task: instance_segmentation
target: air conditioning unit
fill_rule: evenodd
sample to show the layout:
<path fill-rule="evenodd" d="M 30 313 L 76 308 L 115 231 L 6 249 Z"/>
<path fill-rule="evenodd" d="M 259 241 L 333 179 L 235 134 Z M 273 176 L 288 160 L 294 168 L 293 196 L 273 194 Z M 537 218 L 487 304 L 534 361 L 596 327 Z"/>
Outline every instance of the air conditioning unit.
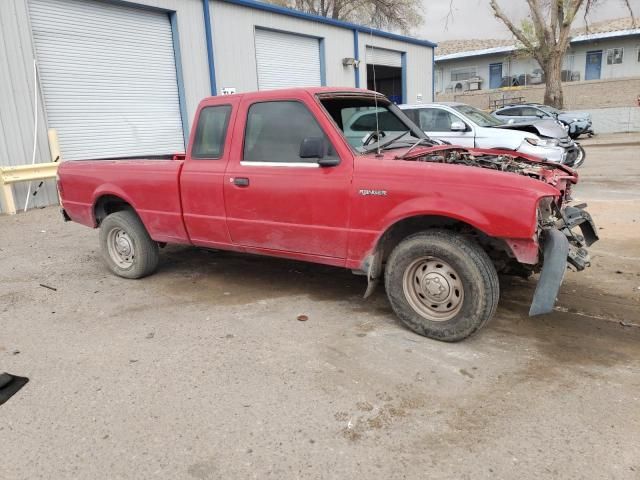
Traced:
<path fill-rule="evenodd" d="M 481 77 L 473 77 L 468 79 L 455 81 L 451 82 L 446 89 L 446 91 L 456 92 L 471 91 L 481 90 L 481 84 L 483 80 Z"/>

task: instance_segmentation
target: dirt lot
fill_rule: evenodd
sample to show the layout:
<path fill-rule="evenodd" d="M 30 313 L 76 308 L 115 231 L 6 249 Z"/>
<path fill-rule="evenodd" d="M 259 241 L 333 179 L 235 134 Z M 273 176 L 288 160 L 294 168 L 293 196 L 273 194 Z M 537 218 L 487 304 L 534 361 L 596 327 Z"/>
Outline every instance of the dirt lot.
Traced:
<path fill-rule="evenodd" d="M 110 275 L 99 259 L 96 231 L 62 221 L 56 207 L 0 219 L 0 370 L 30 377 L 31 381 L 0 409 L 0 479 L 72 478 L 77 479 L 155 478 L 216 479 L 255 478 L 422 478 L 441 479 L 516 478 L 640 478 L 640 165 L 637 146 L 613 147 L 590 147 L 577 197 L 588 202 L 603 239 L 592 248 L 593 266 L 586 272 L 568 275 L 555 314 L 532 319 L 526 314 L 535 283 L 502 278 L 502 300 L 497 316 L 479 335 L 459 344 L 442 344 L 410 333 L 395 321 L 382 289 L 373 300 L 362 301 L 365 280 L 338 269 L 271 259 L 176 247 L 165 248 L 159 273 L 142 281 L 127 281 Z M 300 313 L 310 316 L 306 323 L 295 320 Z"/>

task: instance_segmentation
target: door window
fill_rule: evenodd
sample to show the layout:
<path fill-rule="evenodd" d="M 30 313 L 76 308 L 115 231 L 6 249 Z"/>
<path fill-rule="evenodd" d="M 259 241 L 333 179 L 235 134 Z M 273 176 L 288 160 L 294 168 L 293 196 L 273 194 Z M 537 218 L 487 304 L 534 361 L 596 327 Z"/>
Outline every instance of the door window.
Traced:
<path fill-rule="evenodd" d="M 192 158 L 201 159 L 219 159 L 222 155 L 231 109 L 231 105 L 222 105 L 203 108 L 199 117 L 192 154 Z"/>
<path fill-rule="evenodd" d="M 276 101 L 270 102 L 254 103 L 249 109 L 245 133 L 243 160 L 249 162 L 316 163 L 318 158 L 300 158 L 300 148 L 303 140 L 310 138 L 321 138 L 327 143 L 328 151 L 324 158 L 336 158 L 336 154 L 328 139 L 311 113 L 302 103 L 295 101 Z"/>
<path fill-rule="evenodd" d="M 422 130 L 429 132 L 451 132 L 451 123 L 461 121 L 458 117 L 444 110 L 429 108 L 425 108 L 423 109 L 419 109 L 418 120 Z"/>
<path fill-rule="evenodd" d="M 532 107 L 522 107 L 522 111 L 521 115 L 524 116 L 528 116 L 532 117 L 539 116 L 546 116 L 546 114 L 540 110 Z"/>

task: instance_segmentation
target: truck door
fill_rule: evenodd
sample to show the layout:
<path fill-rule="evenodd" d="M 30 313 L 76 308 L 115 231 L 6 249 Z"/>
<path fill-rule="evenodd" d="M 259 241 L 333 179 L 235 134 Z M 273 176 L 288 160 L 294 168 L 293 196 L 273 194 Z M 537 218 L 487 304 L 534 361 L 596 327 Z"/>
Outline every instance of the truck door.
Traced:
<path fill-rule="evenodd" d="M 193 126 L 194 130 L 180 177 L 180 181 L 184 222 L 191 240 L 196 245 L 212 247 L 227 245 L 231 243 L 226 223 L 223 190 L 225 169 L 229 158 L 233 125 L 239 102 L 238 96 L 212 98 L 201 106 Z"/>
<path fill-rule="evenodd" d="M 224 191 L 228 227 L 233 243 L 252 249 L 342 259 L 346 258 L 350 204 L 349 197 L 353 166 L 353 158 L 335 130 L 324 119 L 325 129 L 317 119 L 324 117 L 319 106 L 309 101 L 306 93 L 266 101 L 244 99 L 239 110 L 238 122 L 245 122 L 243 132 L 237 128 L 239 138 L 234 143 L 224 182 Z M 323 159 L 327 161 L 335 160 L 335 166 L 321 166 L 318 157 L 312 158 L 301 148 L 303 144 L 325 144 Z"/>

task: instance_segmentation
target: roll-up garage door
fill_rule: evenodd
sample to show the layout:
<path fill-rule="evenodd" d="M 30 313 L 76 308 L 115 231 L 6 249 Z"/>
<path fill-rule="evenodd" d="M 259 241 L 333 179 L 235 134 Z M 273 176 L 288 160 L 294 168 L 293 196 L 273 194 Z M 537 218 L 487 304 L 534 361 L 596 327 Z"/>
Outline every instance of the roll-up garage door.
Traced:
<path fill-rule="evenodd" d="M 29 0 L 30 13 L 39 71 L 49 127 L 57 130 L 63 159 L 106 158 L 129 156 L 164 155 L 184 151 L 184 145 L 171 26 L 167 13 L 129 7 L 122 4 L 92 0 Z"/>
<path fill-rule="evenodd" d="M 366 48 L 366 64 L 371 64 L 388 66 L 393 67 L 402 67 L 402 52 L 368 46 Z"/>
<path fill-rule="evenodd" d="M 319 39 L 292 34 L 260 29 L 255 29 L 255 42 L 258 78 L 258 85 L 260 90 L 294 87 L 321 86 L 320 48 Z"/>

